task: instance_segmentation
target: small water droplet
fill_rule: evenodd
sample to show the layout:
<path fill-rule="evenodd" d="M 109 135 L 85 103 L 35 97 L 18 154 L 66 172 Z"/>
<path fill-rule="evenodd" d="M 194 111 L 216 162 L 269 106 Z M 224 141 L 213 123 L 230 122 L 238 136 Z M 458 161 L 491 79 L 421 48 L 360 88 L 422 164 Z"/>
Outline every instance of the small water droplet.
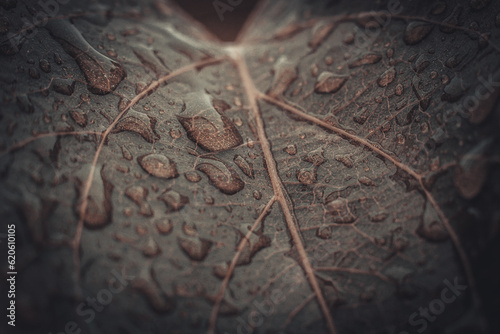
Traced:
<path fill-rule="evenodd" d="M 338 91 L 344 84 L 348 79 L 344 76 L 339 76 L 334 74 L 326 71 L 321 73 L 318 77 L 315 85 L 315 89 L 314 89 L 316 93 L 334 93 Z"/>
<path fill-rule="evenodd" d="M 69 79 L 55 78 L 52 83 L 52 87 L 55 91 L 59 93 L 67 96 L 71 96 L 73 94 L 75 86 L 75 82 L 73 79 Z"/>
<path fill-rule="evenodd" d="M 196 183 L 200 181 L 201 179 L 201 177 L 198 172 L 194 171 L 189 171 L 184 174 L 184 175 L 187 180 L 193 183 Z"/>
<path fill-rule="evenodd" d="M 382 57 L 379 53 L 371 52 L 366 52 L 356 59 L 350 63 L 349 64 L 349 68 L 353 68 L 365 65 L 369 65 L 377 63 L 382 59 Z"/>
<path fill-rule="evenodd" d="M 148 257 L 155 257 L 161 254 L 161 250 L 157 243 L 156 242 L 152 237 L 149 237 L 144 247 L 143 248 L 143 254 Z"/>
<path fill-rule="evenodd" d="M 366 186 L 375 186 L 377 185 L 374 181 L 369 178 L 365 176 L 363 176 L 358 178 L 358 182 Z"/>
<path fill-rule="evenodd" d="M 413 45 L 417 44 L 430 34 L 434 26 L 433 24 L 428 23 L 420 21 L 413 21 L 415 22 L 410 22 L 407 26 L 405 30 L 404 37 L 404 42 L 408 45 Z"/>
<path fill-rule="evenodd" d="M 305 185 L 310 185 L 316 182 L 317 178 L 316 168 L 302 168 L 297 171 L 296 177 L 297 176 L 298 181 Z"/>
<path fill-rule="evenodd" d="M 482 141 L 466 153 L 460 160 L 454 170 L 453 180 L 456 187 L 463 198 L 471 199 L 477 196 L 480 192 L 487 178 L 489 167 L 489 163 L 485 156 L 485 154 L 492 142 L 491 138 Z"/>
<path fill-rule="evenodd" d="M 235 164 L 240 168 L 245 175 L 253 179 L 254 177 L 254 175 L 253 164 L 247 161 L 246 159 L 239 155 L 235 155 L 233 161 L 234 159 Z"/>
<path fill-rule="evenodd" d="M 256 190 L 254 190 L 253 195 L 256 200 L 260 200 L 262 197 L 262 195 L 260 191 Z"/>
<path fill-rule="evenodd" d="M 87 114 L 80 110 L 71 110 L 70 113 L 71 118 L 81 127 L 86 127 L 86 126 L 88 122 L 88 118 Z"/>
<path fill-rule="evenodd" d="M 198 234 L 197 228 L 195 224 L 193 223 L 188 223 L 184 222 L 182 226 L 183 231 L 185 235 L 190 236 L 197 236 Z"/>
<path fill-rule="evenodd" d="M 45 59 L 40 59 L 39 61 L 39 65 L 40 69 L 46 73 L 50 73 L 51 71 L 51 64 Z"/>
<path fill-rule="evenodd" d="M 349 155 L 338 155 L 334 157 L 336 158 L 335 159 L 340 162 L 346 167 L 348 168 L 352 168 L 354 165 L 353 161 L 352 160 Z"/>
<path fill-rule="evenodd" d="M 284 151 L 290 155 L 292 156 L 296 154 L 297 152 L 297 148 L 295 144 L 290 144 L 284 148 L 283 151 Z"/>
<path fill-rule="evenodd" d="M 278 97 L 282 95 L 291 84 L 297 77 L 297 69 L 295 64 L 289 60 L 286 56 L 282 55 L 276 62 L 273 67 L 274 76 L 272 81 L 271 86 L 267 93 L 270 97 Z"/>
<path fill-rule="evenodd" d="M 320 238 L 323 239 L 330 239 L 332 235 L 332 232 L 330 227 L 328 226 L 325 226 L 318 228 L 316 235 Z"/>
<path fill-rule="evenodd" d="M 170 136 L 174 139 L 177 139 L 181 137 L 181 135 L 182 135 L 180 130 L 176 129 L 171 129 L 169 132 Z"/>
<path fill-rule="evenodd" d="M 162 195 L 158 197 L 158 199 L 163 201 L 165 204 L 167 208 L 167 213 L 169 212 L 178 211 L 182 209 L 185 205 L 189 203 L 189 198 L 181 194 L 174 190 L 166 190 Z"/>
<path fill-rule="evenodd" d="M 395 93 L 397 96 L 401 96 L 403 94 L 404 90 L 404 86 L 401 84 L 397 84 L 396 88 L 395 89 Z"/>
<path fill-rule="evenodd" d="M 157 154 L 147 154 L 149 155 L 144 155 L 137 158 L 140 166 L 147 172 L 151 175 L 162 178 L 168 179 L 173 178 L 177 178 L 178 174 L 175 162 L 163 155 Z"/>
<path fill-rule="evenodd" d="M 150 205 L 146 201 L 148 193 L 147 189 L 141 186 L 130 186 L 125 191 L 125 195 L 129 198 L 136 204 L 140 207 L 140 214 L 147 217 L 151 217 L 154 213 Z"/>
<path fill-rule="evenodd" d="M 173 225 L 171 221 L 169 219 L 165 218 L 160 218 L 162 219 L 158 219 L 155 221 L 155 225 L 159 233 L 163 235 L 167 235 L 171 233 L 173 229 Z"/>
<path fill-rule="evenodd" d="M 179 246 L 191 260 L 196 261 L 201 261 L 205 259 L 209 252 L 213 244 L 211 241 L 205 239 L 193 238 L 178 237 L 177 241 Z"/>
<path fill-rule="evenodd" d="M 396 72 L 393 66 L 380 75 L 380 76 L 377 81 L 378 85 L 381 87 L 386 87 L 395 79 L 396 73 Z"/>
<path fill-rule="evenodd" d="M 333 194 L 329 194 L 325 200 L 325 208 L 329 216 L 333 221 L 333 223 L 344 224 L 349 224 L 355 221 L 357 219 L 354 215 L 354 211 L 349 207 L 349 203 L 346 199 L 342 198 L 336 198 L 335 193 L 331 193 Z"/>

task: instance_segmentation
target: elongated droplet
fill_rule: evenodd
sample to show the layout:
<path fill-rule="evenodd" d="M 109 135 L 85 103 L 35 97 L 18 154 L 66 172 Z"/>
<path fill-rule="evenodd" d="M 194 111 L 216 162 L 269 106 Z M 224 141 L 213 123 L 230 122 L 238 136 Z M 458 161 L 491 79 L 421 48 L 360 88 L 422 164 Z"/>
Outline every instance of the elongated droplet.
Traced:
<path fill-rule="evenodd" d="M 245 184 L 238 175 L 238 174 L 221 162 L 213 160 L 215 161 L 202 163 L 198 164 L 196 168 L 207 175 L 211 184 L 221 191 L 222 193 L 230 195 L 234 194 L 242 190 Z"/>
<path fill-rule="evenodd" d="M 325 23 L 321 22 L 316 25 L 313 29 L 311 35 L 311 37 L 308 44 L 313 50 L 315 50 L 323 43 L 333 30 L 336 26 L 336 24 L 332 23 Z"/>
<path fill-rule="evenodd" d="M 377 82 L 380 87 L 386 87 L 395 79 L 396 73 L 395 69 L 392 67 L 383 73 L 379 78 Z"/>
<path fill-rule="evenodd" d="M 382 56 L 380 54 L 372 52 L 367 52 L 356 59 L 349 64 L 349 68 L 353 68 L 365 65 L 373 64 L 377 63 L 381 60 Z"/>
<path fill-rule="evenodd" d="M 137 158 L 140 165 L 145 171 L 154 176 L 167 179 L 176 178 L 178 174 L 175 162 L 163 155 L 159 154 L 148 154 Z"/>
<path fill-rule="evenodd" d="M 105 225 L 111 221 L 112 211 L 111 195 L 114 186 L 104 178 L 103 167 L 97 166 L 96 167 L 93 174 L 92 183 L 88 195 L 86 199 L 87 205 L 84 216 L 84 221 L 87 227 L 92 228 L 98 228 Z M 80 208 L 84 199 L 82 198 L 85 184 L 90 173 L 91 165 L 87 164 L 78 171 L 76 177 L 76 187 L 80 197 L 78 202 L 75 206 L 75 210 L 80 216 Z"/>
<path fill-rule="evenodd" d="M 189 198 L 181 194 L 174 190 L 168 190 L 159 197 L 157 198 L 163 201 L 167 207 L 167 212 L 178 211 L 182 209 L 185 205 L 189 203 Z"/>
<path fill-rule="evenodd" d="M 107 94 L 116 89 L 117 85 L 126 77 L 126 72 L 120 64 L 114 61 L 95 50 L 83 37 L 74 25 L 70 24 L 67 20 L 49 20 L 46 26 L 49 30 L 51 34 L 61 45 L 66 53 L 73 57 L 82 71 L 88 84 L 88 88 L 92 93 L 102 95 Z"/>
<path fill-rule="evenodd" d="M 253 179 L 254 177 L 254 175 L 253 164 L 248 162 L 246 159 L 239 155 L 235 155 L 234 157 L 234 161 L 237 166 L 241 169 L 244 174 Z"/>
<path fill-rule="evenodd" d="M 197 93 L 191 93 L 186 96 L 186 109 L 182 114 L 177 116 L 179 121 L 186 131 L 188 138 L 204 149 L 212 152 L 223 151 L 241 145 L 243 142 L 242 138 L 234 123 L 223 114 L 224 110 L 217 110 L 212 103 L 211 98 L 208 94 L 196 92 Z"/>
<path fill-rule="evenodd" d="M 282 95 L 291 84 L 297 77 L 297 69 L 296 64 L 290 61 L 287 57 L 283 55 L 277 60 L 273 67 L 274 76 L 272 81 L 271 86 L 267 93 L 270 97 L 278 97 Z"/>
<path fill-rule="evenodd" d="M 338 91 L 344 84 L 348 79 L 345 77 L 336 75 L 330 72 L 325 71 L 318 76 L 317 81 L 315 87 L 315 93 L 334 93 Z"/>
<path fill-rule="evenodd" d="M 177 241 L 180 247 L 186 254 L 191 259 L 195 261 L 201 261 L 206 258 L 211 248 L 213 243 L 208 240 L 196 238 L 178 237 Z"/>

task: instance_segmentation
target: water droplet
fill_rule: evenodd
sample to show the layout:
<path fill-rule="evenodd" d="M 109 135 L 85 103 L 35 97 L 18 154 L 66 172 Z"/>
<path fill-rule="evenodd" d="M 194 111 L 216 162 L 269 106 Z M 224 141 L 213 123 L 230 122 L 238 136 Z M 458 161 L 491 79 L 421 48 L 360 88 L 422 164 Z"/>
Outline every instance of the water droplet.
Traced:
<path fill-rule="evenodd" d="M 272 81 L 271 86 L 267 93 L 270 97 L 278 97 L 282 95 L 291 84 L 297 77 L 297 69 L 295 64 L 289 60 L 286 56 L 282 55 L 276 62 L 273 67 L 274 76 Z"/>
<path fill-rule="evenodd" d="M 66 53 L 74 58 L 84 75 L 89 86 L 89 90 L 95 94 L 103 95 L 115 90 L 119 83 L 124 79 L 126 75 L 125 71 L 121 65 L 105 56 L 94 49 L 83 37 L 74 25 L 70 24 L 67 20 L 49 20 L 46 25 L 52 35 L 61 45 Z"/>
<path fill-rule="evenodd" d="M 403 94 L 404 90 L 404 86 L 401 84 L 397 84 L 396 88 L 395 89 L 395 93 L 397 96 L 401 96 Z"/>
<path fill-rule="evenodd" d="M 105 225 L 111 221 L 112 209 L 111 195 L 114 187 L 105 177 L 104 172 L 104 167 L 96 166 L 93 176 L 92 183 L 87 198 L 87 205 L 84 217 L 84 221 L 87 227 L 92 228 L 98 228 Z M 83 192 L 84 186 L 90 173 L 91 165 L 86 163 L 76 174 L 76 187 L 79 194 L 79 200 L 74 209 L 79 216 L 80 214 L 80 209 L 83 199 Z"/>
<path fill-rule="evenodd" d="M 385 212 L 379 212 L 372 215 L 370 216 L 370 220 L 373 222 L 381 222 L 385 220 L 388 216 L 389 215 Z"/>
<path fill-rule="evenodd" d="M 23 95 L 18 95 L 16 98 L 16 102 L 19 108 L 25 113 L 30 114 L 34 112 L 34 106 L 31 100 L 28 95 L 22 94 Z"/>
<path fill-rule="evenodd" d="M 397 137 L 397 143 L 400 145 L 404 145 L 405 143 L 405 136 L 403 134 L 399 133 L 396 137 Z"/>
<path fill-rule="evenodd" d="M 324 156 L 324 152 L 323 148 L 320 147 L 307 153 L 303 158 L 304 161 L 312 163 L 315 167 L 319 166 L 325 162 Z"/>
<path fill-rule="evenodd" d="M 229 267 L 228 263 L 224 262 L 214 265 L 213 272 L 215 276 L 221 279 L 224 279 L 226 276 L 228 272 Z"/>
<path fill-rule="evenodd" d="M 386 87 L 395 79 L 396 73 L 396 72 L 393 66 L 391 68 L 387 70 L 382 74 L 379 77 L 377 82 L 380 87 Z"/>
<path fill-rule="evenodd" d="M 368 65 L 378 63 L 382 58 L 382 56 L 378 53 L 370 52 L 366 52 L 359 57 L 357 58 L 349 64 L 349 68 L 353 68 L 365 65 Z"/>
<path fill-rule="evenodd" d="M 155 225 L 159 233 L 163 235 L 167 235 L 171 233 L 173 229 L 173 225 L 171 221 L 170 220 L 165 218 L 162 218 L 155 221 Z"/>
<path fill-rule="evenodd" d="M 152 143 L 156 142 L 160 137 L 156 134 L 154 130 L 156 122 L 154 118 L 142 113 L 130 109 L 120 120 L 115 126 L 112 133 L 118 133 L 124 131 L 130 131 L 138 134 L 144 138 L 147 142 Z"/>
<path fill-rule="evenodd" d="M 358 182 L 359 182 L 364 185 L 369 186 L 376 186 L 376 183 L 372 180 L 369 178 L 365 176 L 363 176 L 358 178 Z"/>
<path fill-rule="evenodd" d="M 256 200 L 260 200 L 262 197 L 262 195 L 260 191 L 256 190 L 254 190 L 253 195 Z"/>
<path fill-rule="evenodd" d="M 167 213 L 169 212 L 178 211 L 182 209 L 185 205 L 189 203 L 189 198 L 181 194 L 174 190 L 166 190 L 162 195 L 158 197 L 158 199 L 163 201 L 167 207 Z"/>
<path fill-rule="evenodd" d="M 295 144 L 291 144 L 287 146 L 282 150 L 284 151 L 290 155 L 292 156 L 296 154 L 297 152 L 297 148 Z"/>
<path fill-rule="evenodd" d="M 415 72 L 420 74 L 421 73 L 430 65 L 430 61 L 428 60 L 427 59 L 427 55 L 423 54 L 421 55 L 420 55 L 412 65 L 413 68 Z"/>
<path fill-rule="evenodd" d="M 29 68 L 29 76 L 33 79 L 38 79 L 40 78 L 40 74 L 38 70 L 34 68 Z"/>
<path fill-rule="evenodd" d="M 50 73 L 51 71 L 51 64 L 45 59 L 40 59 L 39 61 L 39 65 L 40 69 L 46 73 Z"/>
<path fill-rule="evenodd" d="M 196 183 L 200 181 L 201 179 L 201 177 L 198 172 L 194 171 L 189 171 L 184 174 L 184 175 L 187 180 L 193 183 Z"/>
<path fill-rule="evenodd" d="M 430 34 L 434 26 L 433 24 L 428 23 L 420 21 L 413 21 L 415 22 L 410 22 L 407 26 L 405 30 L 404 37 L 404 42 L 408 45 L 413 45 L 417 44 Z"/>
<path fill-rule="evenodd" d="M 311 36 L 308 43 L 309 47 L 313 49 L 313 51 L 317 49 L 320 46 L 333 30 L 336 26 L 336 24 L 334 23 L 329 23 L 319 22 L 312 30 Z"/>
<path fill-rule="evenodd" d="M 244 174 L 250 178 L 254 179 L 254 175 L 253 164 L 247 161 L 246 159 L 239 155 L 235 155 L 233 161 L 234 159 L 235 164 L 241 169 Z"/>
<path fill-rule="evenodd" d="M 196 166 L 196 169 L 206 174 L 209 179 L 210 183 L 218 189 L 225 194 L 231 195 L 235 194 L 243 189 L 245 184 L 240 178 L 237 173 L 223 163 L 215 160 L 209 163 L 207 162 L 201 163 Z"/>
<path fill-rule="evenodd" d="M 205 259 L 209 252 L 213 244 L 211 241 L 205 239 L 193 238 L 178 237 L 177 241 L 180 247 L 191 260 L 196 261 L 201 261 Z"/>
<path fill-rule="evenodd" d="M 338 155 L 334 157 L 336 158 L 335 159 L 340 162 L 346 167 L 348 168 L 352 168 L 354 165 L 353 161 L 352 160 L 349 155 Z"/>
<path fill-rule="evenodd" d="M 489 164 L 485 155 L 492 142 L 491 138 L 482 141 L 465 154 L 460 160 L 458 165 L 455 168 L 453 177 L 454 183 L 460 194 L 467 199 L 471 199 L 477 196 L 480 192 L 487 178 L 489 168 Z"/>
<path fill-rule="evenodd" d="M 182 134 L 180 133 L 182 132 L 177 129 L 171 129 L 169 132 L 171 137 L 174 139 L 176 139 L 180 138 Z"/>
<path fill-rule="evenodd" d="M 331 228 L 328 226 L 324 226 L 319 228 L 318 229 L 316 234 L 319 238 L 324 239 L 330 239 L 332 234 Z"/>
<path fill-rule="evenodd" d="M 176 178 L 178 174 L 175 162 L 163 155 L 159 154 L 147 154 L 149 155 L 144 155 L 137 158 L 139 164 L 145 171 L 154 176 L 167 179 Z"/>
<path fill-rule="evenodd" d="M 141 186 L 130 186 L 125 191 L 125 195 L 131 199 L 135 203 L 139 206 L 140 210 L 140 214 L 147 217 L 151 217 L 154 213 L 150 205 L 145 201 L 147 197 L 148 193 L 147 189 Z"/>
<path fill-rule="evenodd" d="M 464 94 L 466 90 L 466 87 L 463 81 L 459 76 L 455 76 L 443 89 L 444 93 L 441 98 L 443 101 L 454 102 L 459 100 Z"/>
<path fill-rule="evenodd" d="M 185 112 L 191 116 L 178 115 L 177 118 L 186 131 L 188 138 L 204 149 L 212 152 L 223 151 L 241 145 L 243 142 L 242 138 L 234 123 L 225 116 L 222 111 L 217 110 L 214 105 L 212 105 L 210 95 L 202 93 L 191 93 L 187 95 L 187 108 Z"/>
<path fill-rule="evenodd" d="M 121 147 L 122 152 L 122 156 L 127 160 L 131 161 L 133 158 L 133 157 L 129 150 L 124 146 Z"/>
<path fill-rule="evenodd" d="M 305 185 L 310 185 L 316 182 L 317 176 L 316 169 L 314 168 L 302 168 L 297 171 L 296 177 L 297 176 L 298 181 Z"/>
<path fill-rule="evenodd" d="M 315 93 L 334 93 L 338 91 L 344 84 L 347 80 L 347 78 L 343 76 L 339 76 L 334 74 L 330 72 L 325 71 L 320 74 L 317 79 L 315 86 Z"/>
<path fill-rule="evenodd" d="M 419 226 L 416 231 L 419 236 L 429 241 L 438 242 L 448 239 L 449 235 L 444 225 L 442 224 L 438 214 L 430 202 L 426 201 L 424 213 Z"/>
<path fill-rule="evenodd" d="M 325 204 L 326 210 L 329 216 L 333 221 L 333 223 L 344 224 L 349 224 L 355 221 L 357 219 L 354 215 L 354 211 L 349 207 L 349 203 L 346 199 L 342 198 L 335 198 L 335 193 L 331 193 L 333 194 L 328 195 L 325 200 Z"/>
<path fill-rule="evenodd" d="M 70 113 L 71 118 L 81 127 L 86 127 L 86 126 L 88 122 L 88 117 L 86 113 L 80 110 L 71 110 Z"/>
<path fill-rule="evenodd" d="M 57 92 L 64 95 L 70 96 L 73 94 L 75 86 L 75 81 L 72 79 L 64 79 L 58 78 L 53 80 L 52 84 L 52 88 Z"/>
<path fill-rule="evenodd" d="M 152 237 L 149 237 L 145 245 L 142 250 L 144 255 L 148 257 L 155 257 L 161 254 L 161 250 L 157 243 L 156 242 Z"/>
<path fill-rule="evenodd" d="M 198 234 L 197 228 L 195 224 L 193 223 L 188 223 L 184 222 L 182 226 L 183 231 L 185 235 L 190 236 L 197 236 Z"/>

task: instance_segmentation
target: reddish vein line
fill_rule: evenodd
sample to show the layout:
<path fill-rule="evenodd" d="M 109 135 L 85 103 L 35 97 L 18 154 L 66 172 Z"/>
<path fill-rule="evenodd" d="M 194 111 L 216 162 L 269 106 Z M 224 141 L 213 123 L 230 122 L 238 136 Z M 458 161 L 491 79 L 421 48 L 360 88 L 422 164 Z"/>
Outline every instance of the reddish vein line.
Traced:
<path fill-rule="evenodd" d="M 263 120 L 259 109 L 257 105 L 257 100 L 259 95 L 258 91 L 254 86 L 245 61 L 239 50 L 235 48 L 232 49 L 233 57 L 242 81 L 256 125 L 257 132 L 276 199 L 279 202 L 283 212 L 287 226 L 297 250 L 302 263 L 302 267 L 315 294 L 318 302 L 326 321 L 329 332 L 332 334 L 337 334 L 332 317 L 316 277 L 312 266 L 307 255 L 301 235 L 297 226 L 296 218 L 290 207 L 291 204 L 285 191 L 284 186 L 279 176 L 269 141 L 265 132 Z"/>
<path fill-rule="evenodd" d="M 235 255 L 232 260 L 225 276 L 222 282 L 218 292 L 215 298 L 215 302 L 213 307 L 209 321 L 209 325 L 207 333 L 212 334 L 215 332 L 215 328 L 218 314 L 222 300 L 230 279 L 235 268 L 238 260 L 241 255 L 244 248 L 247 244 L 253 232 L 260 224 L 269 211 L 276 200 L 275 196 L 273 196 L 264 208 L 259 216 L 256 220 L 251 228 L 244 237 L 239 244 Z"/>
<path fill-rule="evenodd" d="M 292 113 L 312 123 L 353 140 L 361 144 L 392 162 L 397 167 L 405 171 L 419 182 L 421 188 L 425 193 L 427 198 L 438 214 L 448 232 L 457 251 L 461 261 L 471 289 L 473 298 L 474 306 L 477 310 L 481 310 L 481 305 L 475 282 L 471 265 L 459 238 L 449 221 L 432 195 L 424 185 L 422 176 L 409 167 L 395 159 L 365 139 L 352 134 L 320 119 L 314 116 L 309 115 L 294 107 L 274 98 L 267 96 L 261 92 L 257 92 L 259 97 Z"/>
<path fill-rule="evenodd" d="M 166 81 L 201 66 L 217 63 L 223 60 L 223 58 L 215 58 L 191 64 L 174 71 L 167 75 L 162 77 L 156 81 L 152 81 L 142 92 L 134 97 L 102 134 L 100 142 L 94 156 L 87 180 L 86 180 L 82 195 L 82 200 L 79 212 L 79 218 L 76 229 L 75 235 L 72 242 L 74 266 L 75 266 L 74 279 L 78 284 L 79 280 L 80 261 L 79 254 L 79 247 L 84 223 L 86 210 L 88 205 L 88 197 L 92 184 L 92 182 L 98 159 L 107 137 L 114 127 L 130 108 L 136 104 L 142 99 L 148 95 Z"/>

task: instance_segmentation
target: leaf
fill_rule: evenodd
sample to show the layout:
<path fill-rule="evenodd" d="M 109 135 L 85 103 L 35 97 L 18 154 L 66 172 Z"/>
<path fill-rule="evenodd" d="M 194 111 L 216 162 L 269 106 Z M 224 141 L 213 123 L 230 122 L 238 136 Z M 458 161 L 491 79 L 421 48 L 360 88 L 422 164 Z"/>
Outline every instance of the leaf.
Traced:
<path fill-rule="evenodd" d="M 17 325 L 21 332 L 81 331 L 87 333 L 254 333 L 398 333 L 430 331 L 457 333 L 462 330 L 478 333 L 494 329 L 492 290 L 498 282 L 482 272 L 499 264 L 485 260 L 498 238 L 499 161 L 498 138 L 499 116 L 498 3 L 489 1 L 427 2 L 417 6 L 411 2 L 293 1 L 261 2 L 232 43 L 224 43 L 174 4 L 158 1 L 53 4 L 49 7 L 4 0 L 2 52 L 2 117 L 1 200 L 3 221 L 16 226 L 16 291 Z M 50 16 L 45 24 L 33 20 L 42 12 Z M 442 299 L 454 291 L 454 302 Z M 421 313 L 422 308 L 430 309 L 428 318 Z"/>

